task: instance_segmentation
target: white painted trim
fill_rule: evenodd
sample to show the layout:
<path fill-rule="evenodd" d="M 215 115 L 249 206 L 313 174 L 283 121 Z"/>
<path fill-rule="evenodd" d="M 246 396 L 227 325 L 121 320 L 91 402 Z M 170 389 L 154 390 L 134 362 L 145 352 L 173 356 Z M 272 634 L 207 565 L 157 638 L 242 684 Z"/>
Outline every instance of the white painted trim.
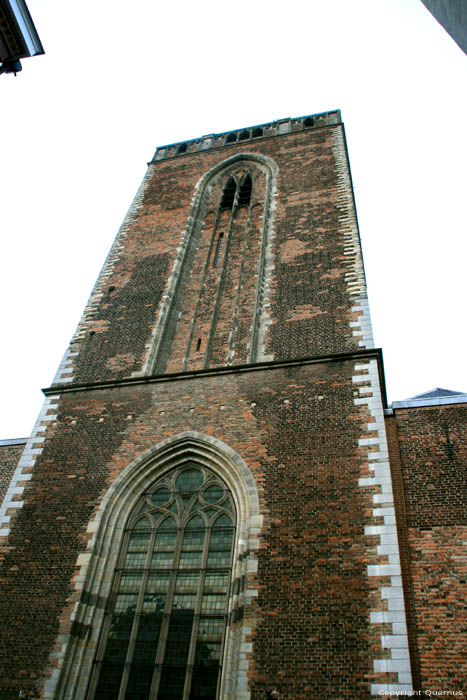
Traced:
<path fill-rule="evenodd" d="M 31 469 L 35 467 L 37 459 L 42 452 L 43 448 L 36 446 L 43 443 L 45 439 L 44 434 L 47 428 L 47 423 L 53 422 L 57 417 L 56 413 L 48 415 L 49 411 L 58 408 L 58 404 L 59 396 L 53 395 L 46 398 L 39 414 L 30 437 L 24 441 L 25 447 L 19 460 L 18 465 L 12 477 L 8 488 L 0 508 L 0 537 L 7 537 L 10 533 L 11 528 L 14 522 L 8 514 L 8 510 L 15 509 L 17 514 L 17 511 L 24 506 L 24 500 L 16 500 L 15 496 L 22 495 L 26 486 L 22 485 L 18 487 L 18 483 L 31 481 L 32 477 Z M 15 441 L 3 441 L 12 444 L 22 444 L 23 440 Z M 23 469 L 28 469 L 28 473 L 23 473 Z M 37 433 L 41 433 L 40 437 Z"/>
<path fill-rule="evenodd" d="M 342 128 L 332 129 L 333 152 L 336 166 L 337 184 L 337 206 L 339 214 L 339 231 L 344 237 L 343 253 L 349 270 L 345 275 L 349 297 L 352 304 L 351 311 L 357 314 L 359 320 L 348 323 L 352 329 L 352 334 L 358 341 L 358 347 L 370 349 L 374 348 L 374 344 L 366 285 L 360 241 L 347 156 Z"/>
<path fill-rule="evenodd" d="M 354 365 L 356 374 L 352 378 L 356 387 L 361 381 L 370 382 L 371 392 L 365 391 L 365 396 L 353 399 L 356 406 L 366 405 L 375 422 L 366 426 L 373 433 L 377 432 L 377 437 L 359 439 L 359 447 L 367 448 L 368 466 L 373 476 L 359 478 L 359 486 L 363 489 L 378 487 L 381 493 L 373 493 L 373 517 L 379 519 L 373 524 L 369 524 L 365 527 L 364 534 L 370 537 L 379 536 L 379 543 L 367 568 L 367 576 L 372 577 L 383 577 L 384 581 L 380 584 L 381 609 L 370 611 L 370 624 L 392 624 L 392 634 L 381 634 L 381 652 L 386 649 L 397 650 L 397 656 L 390 658 L 373 658 L 373 671 L 382 676 L 381 683 L 371 684 L 371 695 L 383 695 L 383 691 L 402 694 L 412 690 L 404 598 L 401 577 L 400 558 L 392 488 L 392 480 L 389 462 L 383 410 L 377 363 L 376 359 Z M 398 674 L 398 684 L 385 682 L 385 674 Z M 384 524 L 377 524 L 382 519 Z"/>

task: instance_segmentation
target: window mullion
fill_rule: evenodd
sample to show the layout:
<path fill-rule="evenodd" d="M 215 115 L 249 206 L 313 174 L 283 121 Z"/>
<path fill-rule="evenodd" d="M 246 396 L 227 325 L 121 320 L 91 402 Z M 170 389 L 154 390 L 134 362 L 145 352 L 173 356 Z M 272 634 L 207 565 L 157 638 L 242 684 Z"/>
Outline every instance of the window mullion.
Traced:
<path fill-rule="evenodd" d="M 127 530 L 124 536 L 124 540 L 117 564 L 117 568 L 112 585 L 105 613 L 105 620 L 101 636 L 96 654 L 96 660 L 100 662 L 103 660 L 108 639 L 108 635 L 112 617 L 114 612 L 116 596 L 119 590 L 122 576 L 123 563 L 125 559 L 129 544 L 130 536 L 131 532 Z"/>
<path fill-rule="evenodd" d="M 199 578 L 197 596 L 194 613 L 194 619 L 191 636 L 190 645 L 187 662 L 187 667 L 184 690 L 183 700 L 189 700 L 192 680 L 192 674 L 195 658 L 196 648 L 198 633 L 202 599 L 209 547 L 210 533 L 210 528 L 206 528 L 204 540 L 201 568 Z"/>
<path fill-rule="evenodd" d="M 148 573 L 149 568 L 156 535 L 156 531 L 153 529 L 148 546 L 148 550 L 144 567 L 142 581 L 138 596 L 138 598 L 127 652 L 118 699 L 119 700 L 124 700 L 130 672 L 138 630 L 145 592 L 147 587 Z"/>
<path fill-rule="evenodd" d="M 179 524 L 177 535 L 177 539 L 175 547 L 169 584 L 164 610 L 158 646 L 156 654 L 154 671 L 149 700 L 156 700 L 159 688 L 161 672 L 161 668 L 163 663 L 170 619 L 170 613 L 172 608 L 178 567 L 183 538 L 183 529 Z"/>
<path fill-rule="evenodd" d="M 93 698 L 96 690 L 102 665 L 105 648 L 109 633 L 112 615 L 109 611 L 105 614 L 101 637 L 97 651 L 90 683 L 89 694 L 89 698 Z"/>
<path fill-rule="evenodd" d="M 224 504 L 231 496 L 223 494 L 225 486 L 206 469 L 190 464 L 174 471 L 174 476 L 149 491 L 153 505 L 147 500 L 131 520 L 133 525 L 125 532 L 99 640 L 94 671 L 89 684 L 88 700 L 98 700 L 101 691 L 117 700 L 123 700 L 130 694 L 150 700 L 156 700 L 160 694 L 175 692 L 179 700 L 187 700 L 195 694 L 208 693 L 210 700 L 218 699 L 226 638 L 225 634 L 226 610 L 221 616 L 221 590 L 229 598 L 228 592 L 231 582 L 225 580 L 228 565 L 226 561 L 227 540 L 221 531 L 232 518 L 232 506 L 228 509 Z M 153 525 L 146 528 L 139 515 L 146 512 Z M 167 511 L 175 496 L 179 514 Z M 154 521 L 154 509 L 161 513 L 159 528 Z M 163 611 L 160 606 L 162 593 L 166 596 Z M 209 552 L 213 548 L 212 562 Z"/>
<path fill-rule="evenodd" d="M 231 599 L 232 589 L 233 582 L 232 582 L 234 566 L 233 556 L 234 556 L 237 528 L 233 528 L 233 532 L 230 556 L 230 562 L 228 570 L 228 583 L 226 591 L 225 604 L 225 608 L 223 617 L 224 621 L 224 629 L 221 644 L 219 660 L 219 671 L 218 675 L 216 697 L 217 697 L 220 691 L 224 662 L 225 651 L 228 632 L 227 622 L 230 614 L 229 607 Z M 226 514 L 230 517 L 230 513 L 225 508 L 222 512 Z"/>
<path fill-rule="evenodd" d="M 220 272 L 219 274 L 213 310 L 211 317 L 209 332 L 204 359 L 204 367 L 207 368 L 210 364 L 219 311 L 219 306 L 223 295 L 226 276 L 229 264 L 229 258 L 233 228 L 235 223 L 234 216 L 234 209 L 232 209 L 230 219 L 226 230 L 225 239 L 223 236 L 223 244 L 224 250 L 221 265 L 217 268 Z M 235 204 L 237 200 L 237 193 L 235 196 Z"/>
<path fill-rule="evenodd" d="M 120 586 L 123 564 L 126 554 L 130 537 L 130 531 L 125 532 L 123 544 L 117 563 L 117 570 L 112 585 L 110 595 L 108 601 L 106 610 L 104 614 L 104 620 L 95 658 L 93 672 L 90 683 L 89 690 L 89 699 L 94 698 L 101 670 L 108 639 L 115 603 L 116 596 Z"/>

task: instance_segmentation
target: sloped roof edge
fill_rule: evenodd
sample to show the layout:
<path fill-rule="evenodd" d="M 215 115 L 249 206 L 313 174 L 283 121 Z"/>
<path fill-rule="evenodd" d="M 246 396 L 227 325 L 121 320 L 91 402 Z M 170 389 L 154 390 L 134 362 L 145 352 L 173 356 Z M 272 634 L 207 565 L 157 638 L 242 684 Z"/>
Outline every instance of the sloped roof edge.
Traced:
<path fill-rule="evenodd" d="M 439 387 L 423 393 L 413 396 L 401 401 L 396 401 L 391 404 L 391 409 L 403 408 L 452 404 L 461 403 L 467 403 L 467 393 L 460 391 L 444 389 Z"/>

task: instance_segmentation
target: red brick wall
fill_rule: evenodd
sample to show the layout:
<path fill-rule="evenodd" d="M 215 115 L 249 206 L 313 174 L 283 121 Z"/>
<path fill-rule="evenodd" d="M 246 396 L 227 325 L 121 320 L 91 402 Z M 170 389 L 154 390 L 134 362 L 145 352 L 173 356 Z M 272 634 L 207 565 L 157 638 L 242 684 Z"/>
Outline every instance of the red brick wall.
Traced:
<path fill-rule="evenodd" d="M 0 445 L 0 504 L 2 503 L 10 484 L 11 479 L 14 473 L 25 446 L 25 444 L 23 443 L 19 445 Z"/>
<path fill-rule="evenodd" d="M 465 624 L 467 617 L 467 557 L 465 549 L 467 538 L 467 463 L 466 406 L 458 404 L 435 407 L 396 409 L 394 421 L 398 436 L 398 445 L 393 440 L 391 463 L 394 471 L 398 471 L 399 460 L 404 493 L 413 605 L 413 620 L 421 686 L 425 690 L 465 690 L 467 631 Z"/>
<path fill-rule="evenodd" d="M 344 254 L 345 240 L 339 221 L 339 194 L 333 138 L 337 129 L 343 138 L 341 124 L 180 156 L 155 162 L 150 167 L 141 210 L 131 223 L 125 236 L 124 254 L 116 254 L 111 274 L 100 280 L 102 294 L 73 350 L 80 350 L 73 366 L 75 381 L 85 382 L 130 376 L 132 372 L 142 370 L 163 294 L 174 265 L 191 209 L 196 184 L 210 168 L 238 153 L 258 153 L 273 159 L 279 168 L 274 214 L 273 266 L 270 284 L 269 312 L 272 323 L 265 350 L 276 359 L 282 359 L 351 351 L 360 347 L 348 323 L 355 319 L 345 275 L 349 272 L 349 258 Z M 175 342 L 169 372 L 181 371 L 186 347 L 188 328 L 195 311 L 198 265 L 196 261 L 185 295 L 185 304 L 179 325 L 180 347 Z M 245 268 L 241 284 L 244 290 L 241 306 L 244 311 L 237 361 L 246 361 L 246 345 L 251 317 L 250 307 L 255 290 L 251 283 L 257 281 L 257 263 Z M 228 329 L 221 329 L 213 355 L 213 366 L 225 363 L 226 352 L 218 344 L 228 340 Z M 205 338 L 208 327 L 202 314 L 196 336 Z M 205 230 L 208 234 L 215 212 L 211 207 L 206 216 Z M 257 243 L 253 239 L 247 261 L 255 258 Z M 231 294 L 236 294 L 235 279 L 225 281 Z M 225 318 L 231 317 L 226 293 L 223 312 Z M 254 237 L 260 233 L 255 219 L 251 224 Z M 246 215 L 245 210 L 240 210 L 237 226 Z M 261 199 L 261 185 L 258 180 L 256 195 Z M 253 218 L 261 213 L 258 208 Z"/>
<path fill-rule="evenodd" d="M 369 611 L 378 597 L 377 582 L 367 577 L 365 543 L 362 535 L 371 509 L 371 498 L 357 488 L 366 452 L 357 446 L 360 437 L 367 434 L 367 410 L 352 403 L 358 391 L 352 381 L 354 361 L 193 378 L 65 394 L 61 400 L 57 421 L 48 428 L 48 439 L 34 469 L 34 478 L 25 491 L 25 503 L 15 521 L 4 563 L 0 615 L 2 621 L 1 700 L 16 700 L 19 688 L 38 688 L 50 672 L 48 656 L 59 633 L 69 631 L 71 611 L 77 596 L 71 584 L 78 554 L 86 549 L 86 528 L 110 482 L 134 459 L 152 445 L 185 429 L 220 437 L 244 459 L 255 476 L 264 520 L 259 553 L 259 568 L 255 584 L 260 596 L 244 614 L 257 624 L 253 634 L 253 653 L 249 672 L 253 700 L 263 700 L 265 689 L 278 686 L 281 697 L 296 700 L 349 697 L 368 700 L 372 662 L 380 633 L 369 622 Z"/>

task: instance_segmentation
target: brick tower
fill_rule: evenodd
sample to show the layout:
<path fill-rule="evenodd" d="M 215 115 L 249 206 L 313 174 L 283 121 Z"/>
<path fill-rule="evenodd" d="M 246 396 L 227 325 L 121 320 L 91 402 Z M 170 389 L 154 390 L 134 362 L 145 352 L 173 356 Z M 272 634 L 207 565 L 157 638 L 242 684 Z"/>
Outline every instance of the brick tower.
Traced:
<path fill-rule="evenodd" d="M 412 686 L 398 541 L 384 420 L 384 388 L 380 351 L 373 346 L 363 267 L 344 132 L 338 111 L 203 137 L 158 149 L 106 262 L 46 400 L 14 476 L 1 527 L 4 538 L 1 613 L 4 631 L 0 698 L 33 697 L 60 700 L 259 700 L 276 688 L 281 700 L 366 699 L 385 690 L 411 691 Z"/>

